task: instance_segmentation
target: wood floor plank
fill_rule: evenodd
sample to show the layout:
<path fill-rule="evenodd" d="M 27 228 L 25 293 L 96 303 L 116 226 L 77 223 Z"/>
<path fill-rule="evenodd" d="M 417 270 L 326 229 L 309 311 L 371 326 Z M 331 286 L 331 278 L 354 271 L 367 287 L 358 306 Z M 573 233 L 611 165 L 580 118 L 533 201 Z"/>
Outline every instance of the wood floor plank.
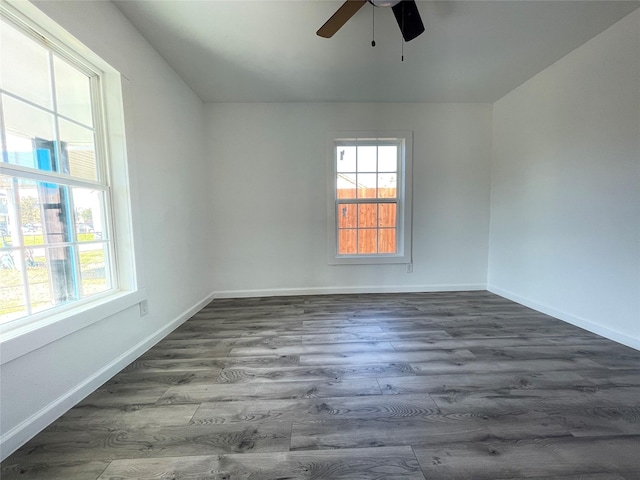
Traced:
<path fill-rule="evenodd" d="M 578 474 L 545 476 L 527 477 L 530 480 L 629 480 L 619 474 L 605 473 L 590 473 L 586 474 Z M 519 480 L 524 477 L 513 477 L 503 480 Z"/>
<path fill-rule="evenodd" d="M 271 336 L 275 336 L 285 334 L 289 335 L 292 334 L 310 335 L 321 334 L 343 334 L 354 333 L 359 335 L 364 334 L 371 334 L 380 333 L 384 331 L 380 325 L 351 326 L 339 327 L 290 327 L 285 324 L 261 331 L 248 331 L 246 330 L 242 332 L 242 337 Z"/>
<path fill-rule="evenodd" d="M 160 478 L 177 478 L 184 480 L 208 479 L 213 480 L 243 479 L 276 480 L 294 479 L 301 480 L 331 479 L 338 480 L 426 480 L 410 447 L 343 450 L 329 453 L 321 451 L 311 452 L 284 452 L 273 454 L 231 454 L 219 456 L 181 457 L 154 459 L 115 460 L 98 480 L 130 478 L 141 480 L 156 480 Z"/>
<path fill-rule="evenodd" d="M 552 421 L 560 424 L 565 428 L 575 437 L 590 437 L 595 436 L 600 437 L 609 436 L 632 435 L 640 436 L 640 406 L 634 406 L 609 407 L 597 405 L 579 409 L 566 407 L 560 408 L 554 413 L 549 408 L 549 415 Z"/>
<path fill-rule="evenodd" d="M 219 374 L 218 383 L 272 382 L 313 380 L 318 381 L 334 381 L 366 377 L 402 375 L 408 375 L 414 373 L 408 363 L 399 362 L 397 363 L 373 363 L 361 365 L 356 364 L 352 365 L 303 366 L 295 367 L 267 368 L 226 368 Z"/>
<path fill-rule="evenodd" d="M 319 479 L 610 480 L 640 480 L 640 353 L 485 291 L 396 294 L 362 294 L 216 299 L 1 463 L 2 478 L 86 480 L 127 479 L 231 480 Z"/>
<path fill-rule="evenodd" d="M 487 346 L 471 347 L 469 350 L 479 359 L 499 360 L 504 359 L 525 359 L 561 358 L 584 357 L 590 359 L 602 366 L 605 361 L 608 366 L 619 365 L 619 363 L 636 360 L 636 364 L 640 369 L 640 359 L 637 354 L 629 353 L 627 349 L 617 348 L 613 348 L 609 345 L 603 344 L 584 344 L 580 345 L 556 345 L 552 350 L 545 346 L 533 346 L 529 345 L 511 346 Z"/>
<path fill-rule="evenodd" d="M 218 358 L 228 356 L 233 347 L 221 347 L 219 346 L 214 348 L 206 347 L 186 346 L 182 348 L 171 348 L 166 345 L 158 345 L 158 348 L 151 349 L 139 358 L 139 360 L 165 360 L 180 359 L 203 358 Z"/>
<path fill-rule="evenodd" d="M 205 334 L 208 340 L 225 340 L 233 341 L 237 338 L 242 336 L 245 332 L 241 327 L 238 327 L 234 330 L 220 330 L 213 328 Z M 179 328 L 168 335 L 165 339 L 169 341 L 180 340 L 188 340 L 203 336 L 203 332 L 194 332 L 183 328 Z M 263 336 L 275 336 L 282 332 L 272 331 L 270 332 L 263 332 Z M 255 332 L 253 336 L 258 337 Z"/>
<path fill-rule="evenodd" d="M 166 392 L 170 386 L 164 385 L 142 385 L 138 386 L 130 384 L 124 385 L 110 385 L 106 384 L 98 389 L 77 404 L 78 406 L 89 405 L 107 407 L 126 405 L 155 404 Z"/>
<path fill-rule="evenodd" d="M 407 362 L 418 363 L 428 363 L 434 361 L 441 361 L 454 362 L 475 360 L 475 357 L 468 349 L 430 350 L 401 352 L 393 351 L 367 352 L 350 352 L 318 354 L 304 354 L 300 355 L 300 365 L 364 365 L 374 363 L 388 362 L 393 363 Z"/>
<path fill-rule="evenodd" d="M 192 347 L 201 348 L 212 347 L 210 348 L 226 347 L 230 348 L 238 346 L 276 347 L 286 345 L 296 345 L 300 344 L 302 336 L 300 334 L 296 335 L 275 335 L 244 337 L 210 338 L 208 333 L 205 335 L 195 335 L 193 334 L 185 335 L 185 338 L 173 338 L 174 334 L 178 335 L 184 333 L 180 330 L 176 330 L 153 348 L 152 350 L 168 348 L 186 348 L 188 349 Z M 211 331 L 215 330 L 215 324 L 211 326 Z"/>
<path fill-rule="evenodd" d="M 265 400 L 301 398 L 317 398 L 343 396 L 381 395 L 381 391 L 375 378 L 356 378 L 347 380 L 329 381 L 291 381 L 244 383 L 228 383 L 205 385 L 182 385 L 169 388 L 163 396 L 158 400 L 158 404 L 169 404 L 215 402 L 228 401 Z"/>
<path fill-rule="evenodd" d="M 563 334 L 567 336 L 582 336 L 586 333 L 576 327 L 563 325 L 546 327 L 542 328 L 536 325 L 525 325 L 511 324 L 510 326 L 500 325 L 495 322 L 491 324 L 460 326 L 455 323 L 447 326 L 442 324 L 438 325 L 441 329 L 445 329 L 452 337 L 464 339 L 475 338 L 527 337 L 535 336 L 540 337 L 549 336 L 556 337 Z"/>
<path fill-rule="evenodd" d="M 268 355 L 263 356 L 255 356 L 208 358 L 164 359 L 151 360 L 143 359 L 139 359 L 133 362 L 122 370 L 123 373 L 128 373 L 139 370 L 146 372 L 178 372 L 185 371 L 189 372 L 200 371 L 212 372 L 217 370 L 219 372 L 226 367 L 281 367 L 294 365 L 298 365 L 300 359 L 295 355 Z"/>
<path fill-rule="evenodd" d="M 581 389 L 594 386 L 594 383 L 578 373 L 570 371 L 550 371 L 546 372 L 528 372 L 524 373 L 500 372 L 426 375 L 402 377 L 386 377 L 378 379 L 383 394 L 429 393 L 446 395 L 450 393 L 461 393 L 479 391 L 497 391 L 527 389 L 539 389 L 572 388 Z"/>
<path fill-rule="evenodd" d="M 611 347 L 611 341 L 602 337 L 594 335 L 570 336 L 533 336 L 511 337 L 473 338 L 465 339 L 455 339 L 455 341 L 466 348 L 481 347 L 492 348 L 526 346 L 554 346 L 585 345 L 603 345 Z"/>
<path fill-rule="evenodd" d="M 582 376 L 588 379 L 596 385 L 604 387 L 624 386 L 640 386 L 640 368 L 628 369 L 614 369 L 601 368 L 596 370 L 585 371 L 579 372 Z"/>
<path fill-rule="evenodd" d="M 144 428 L 170 426 L 185 426 L 190 423 L 199 406 L 197 403 L 171 406 L 143 405 L 130 405 L 114 407 L 107 407 L 91 405 L 85 405 L 74 408 L 58 419 L 57 424 L 64 425 L 87 426 L 102 425 L 124 428 Z"/>
<path fill-rule="evenodd" d="M 344 353 L 367 352 L 375 353 L 386 351 L 395 351 L 393 345 L 389 342 L 347 342 L 343 343 L 337 343 L 288 345 L 279 347 L 235 347 L 230 350 L 229 355 L 234 356 L 278 355 L 324 354 L 339 354 Z"/>
<path fill-rule="evenodd" d="M 302 340 L 303 344 L 323 344 L 365 342 L 382 342 L 387 341 L 391 342 L 396 341 L 409 340 L 418 337 L 427 340 L 435 341 L 445 339 L 450 339 L 454 338 L 440 327 L 433 329 L 428 329 L 422 328 L 418 330 L 406 332 L 384 332 L 380 329 L 374 332 L 366 332 L 334 333 L 302 334 Z"/>
<path fill-rule="evenodd" d="M 443 412 L 453 412 L 468 411 L 471 407 L 476 411 L 497 408 L 522 408 L 539 411 L 549 411 L 562 407 L 585 408 L 601 406 L 616 407 L 640 407 L 640 387 L 618 387 L 609 389 L 590 388 L 586 389 L 528 389 L 485 391 L 472 392 L 452 391 L 442 394 L 429 394 Z"/>
<path fill-rule="evenodd" d="M 409 445 L 414 446 L 455 442 L 468 442 L 479 441 L 489 436 L 506 439 L 548 438 L 558 436 L 569 436 L 570 434 L 564 427 L 551 421 L 547 415 L 539 412 L 523 412 L 514 413 L 504 412 L 500 414 L 488 415 L 471 413 L 446 415 L 437 414 L 407 419 L 386 418 L 347 420 L 325 420 L 293 423 L 291 441 L 291 450 L 303 450 L 349 448 L 362 448 Z"/>
<path fill-rule="evenodd" d="M 111 462 L 106 470 L 99 476 L 97 480 L 122 480 L 126 479 L 147 480 L 169 479 L 182 480 L 226 480 L 230 479 L 229 473 L 220 469 L 219 455 L 203 455 L 201 456 L 185 456 L 150 458 L 136 458 L 115 460 Z"/>
<path fill-rule="evenodd" d="M 181 371 L 147 371 L 143 369 L 120 373 L 104 384 L 102 388 L 110 388 L 117 389 L 118 387 L 125 388 L 163 388 L 166 390 L 169 386 L 184 385 L 210 384 L 215 382 L 221 371 L 220 367 L 209 370 Z"/>
<path fill-rule="evenodd" d="M 227 425 L 128 429 L 105 426 L 93 426 L 87 427 L 63 424 L 51 425 L 10 457 L 13 462 L 24 465 L 33 463 L 54 462 L 61 458 L 75 462 L 129 458 L 144 458 L 170 456 L 186 456 L 249 452 L 275 452 L 287 450 L 290 444 L 291 425 L 287 423 L 252 425 L 248 426 L 231 424 Z"/>
<path fill-rule="evenodd" d="M 437 414 L 439 411 L 434 401 L 427 395 L 411 395 L 342 397 L 332 397 L 301 399 L 257 400 L 251 401 L 202 403 L 192 419 L 191 424 L 251 423 L 269 421 L 309 421 L 327 419 L 402 419 Z"/>
<path fill-rule="evenodd" d="M 95 479 L 105 471 L 110 462 L 106 461 L 73 462 L 63 461 L 54 461 L 32 464 L 24 464 L 20 463 L 16 464 L 3 463 L 0 473 L 0 479 L 5 480 L 80 480 Z"/>
<path fill-rule="evenodd" d="M 221 361 L 205 358 L 190 358 L 186 359 L 152 360 L 138 359 L 127 366 L 121 372 L 125 374 L 137 371 L 143 371 L 147 373 L 178 372 L 185 372 L 204 371 L 209 372 L 216 371 L 220 372 L 224 365 Z"/>
<path fill-rule="evenodd" d="M 465 442 L 414 448 L 417 457 L 427 477 L 466 480 L 470 478 L 481 480 L 490 480 L 508 478 L 520 478 L 562 476 L 601 473 L 613 478 L 623 476 L 622 471 L 633 469 L 640 472 L 640 457 L 637 452 L 640 438 L 629 436 L 618 437 L 582 438 L 565 437 L 515 441 L 511 440 L 489 439 L 477 442 Z"/>
<path fill-rule="evenodd" d="M 486 360 L 445 362 L 443 361 L 412 363 L 410 364 L 414 372 L 418 375 L 424 375 L 458 373 L 479 373 L 512 372 L 520 373 L 529 372 L 550 371 L 578 369 L 584 370 L 601 368 L 599 365 L 588 359 L 580 357 L 575 358 L 557 359 L 546 359 L 490 361 Z"/>

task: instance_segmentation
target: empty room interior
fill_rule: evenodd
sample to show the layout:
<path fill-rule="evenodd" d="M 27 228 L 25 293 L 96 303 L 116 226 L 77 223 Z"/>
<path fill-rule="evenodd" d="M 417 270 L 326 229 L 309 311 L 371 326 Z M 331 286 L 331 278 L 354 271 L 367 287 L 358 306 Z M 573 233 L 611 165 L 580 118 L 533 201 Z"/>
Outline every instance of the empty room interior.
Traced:
<path fill-rule="evenodd" d="M 0 186 L 0 436 L 1 478 L 48 479 L 479 479 L 640 480 L 640 1 L 542 1 L 176 0 L 0 0 L 0 125 L 3 153 Z"/>

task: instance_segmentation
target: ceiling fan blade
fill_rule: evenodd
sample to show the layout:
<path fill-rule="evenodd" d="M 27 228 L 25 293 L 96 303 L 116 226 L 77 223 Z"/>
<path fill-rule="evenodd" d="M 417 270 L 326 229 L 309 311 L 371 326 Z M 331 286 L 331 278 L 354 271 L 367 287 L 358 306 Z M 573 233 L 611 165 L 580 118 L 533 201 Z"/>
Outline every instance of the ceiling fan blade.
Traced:
<path fill-rule="evenodd" d="M 412 40 L 424 32 L 425 29 L 418 10 L 415 0 L 403 0 L 392 7 L 394 15 L 402 33 L 403 38 L 407 42 Z"/>
<path fill-rule="evenodd" d="M 326 38 L 330 38 L 368 1 L 366 0 L 347 0 L 329 19 L 317 32 L 317 35 Z"/>

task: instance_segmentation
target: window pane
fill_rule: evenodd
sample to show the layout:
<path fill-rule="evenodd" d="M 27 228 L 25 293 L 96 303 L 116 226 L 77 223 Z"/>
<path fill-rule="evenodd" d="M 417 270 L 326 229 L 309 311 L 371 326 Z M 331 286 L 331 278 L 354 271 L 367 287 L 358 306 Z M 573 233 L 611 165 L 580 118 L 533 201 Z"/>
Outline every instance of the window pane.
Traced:
<path fill-rule="evenodd" d="M 104 193 L 100 191 L 81 188 L 73 188 L 73 201 L 74 209 L 75 229 L 78 241 L 83 242 L 107 239 L 107 232 L 105 231 L 104 210 Z"/>
<path fill-rule="evenodd" d="M 378 198 L 397 198 L 397 173 L 385 173 L 378 175 Z"/>
<path fill-rule="evenodd" d="M 90 78 L 60 58 L 54 56 L 54 68 L 57 108 L 58 113 L 69 117 L 79 122 L 89 126 L 93 126 L 92 115 L 90 84 Z"/>
<path fill-rule="evenodd" d="M 73 241 L 72 225 L 73 219 L 69 195 L 69 188 L 58 184 L 39 182 L 37 190 L 39 200 L 43 214 L 42 219 L 45 243 L 50 244 L 64 243 Z"/>
<path fill-rule="evenodd" d="M 357 254 L 357 230 L 353 229 L 338 229 L 338 254 Z"/>
<path fill-rule="evenodd" d="M 82 297 L 84 298 L 102 292 L 111 288 L 110 282 L 108 280 L 109 276 L 107 271 L 108 267 L 108 250 L 105 244 L 88 244 L 79 246 L 79 252 L 80 266 L 82 281 Z"/>
<path fill-rule="evenodd" d="M 356 188 L 357 182 L 355 174 L 347 174 L 339 173 L 336 180 L 337 190 L 337 198 L 356 198 Z"/>
<path fill-rule="evenodd" d="M 27 314 L 26 304 L 22 282 L 21 259 L 19 251 L 3 250 L 0 253 L 0 323 L 17 318 L 19 318 Z"/>
<path fill-rule="evenodd" d="M 14 228 L 17 224 L 19 228 L 18 218 L 18 212 L 16 204 L 16 191 L 18 188 L 12 177 L 2 175 L 0 178 L 0 247 L 14 247 L 19 246 L 18 228 Z"/>
<path fill-rule="evenodd" d="M 94 137 L 92 129 L 85 128 L 61 119 L 59 123 L 60 133 L 60 138 L 62 142 L 62 155 L 68 163 L 69 173 L 75 177 L 93 180 L 97 180 L 97 174 Z"/>
<path fill-rule="evenodd" d="M 377 204 L 359 204 L 358 207 L 358 228 L 375 228 L 377 225 Z"/>
<path fill-rule="evenodd" d="M 357 228 L 357 205 L 353 204 L 340 204 L 337 206 L 338 228 Z"/>
<path fill-rule="evenodd" d="M 337 146 L 337 158 L 336 163 L 337 161 L 336 169 L 337 167 L 337 172 L 356 172 L 356 146 Z"/>
<path fill-rule="evenodd" d="M 25 246 L 36 245 L 42 245 L 44 242 L 42 211 L 37 186 L 35 181 L 27 180 L 21 180 L 18 182 L 19 200 L 19 210 L 22 223 L 22 233 Z"/>
<path fill-rule="evenodd" d="M 77 288 L 76 267 L 76 260 L 72 247 L 64 246 L 66 247 L 54 247 L 47 249 L 48 255 L 48 267 L 50 270 L 50 275 L 52 283 L 53 304 L 58 305 L 74 301 L 80 299 Z"/>
<path fill-rule="evenodd" d="M 377 146 L 357 146 L 357 172 L 377 172 Z"/>
<path fill-rule="evenodd" d="M 378 227 L 396 227 L 396 204 L 378 204 Z"/>
<path fill-rule="evenodd" d="M 373 254 L 377 253 L 377 229 L 358 229 L 358 254 Z"/>
<path fill-rule="evenodd" d="M 50 274 L 49 266 L 46 256 L 46 248 L 36 248 L 27 249 L 26 258 L 27 273 L 31 303 L 33 312 L 37 312 L 43 310 L 53 307 L 55 304 L 53 293 L 52 278 Z"/>
<path fill-rule="evenodd" d="M 378 253 L 396 253 L 396 228 L 385 228 L 378 230 Z"/>
<path fill-rule="evenodd" d="M 357 198 L 376 198 L 376 194 L 377 176 L 375 173 L 368 174 L 357 174 Z"/>
<path fill-rule="evenodd" d="M 7 147 L 7 161 L 13 164 L 50 171 L 55 169 L 56 164 L 53 151 L 54 146 L 53 141 L 55 137 L 54 116 L 43 111 L 7 96 L 3 94 L 2 99 L 3 105 Z"/>
<path fill-rule="evenodd" d="M 398 146 L 379 146 L 378 149 L 378 172 L 397 172 L 397 160 Z"/>
<path fill-rule="evenodd" d="M 48 108 L 52 108 L 52 98 L 50 84 L 49 54 L 47 50 L 6 22 L 0 20 L 0 87 L 16 95 Z"/>

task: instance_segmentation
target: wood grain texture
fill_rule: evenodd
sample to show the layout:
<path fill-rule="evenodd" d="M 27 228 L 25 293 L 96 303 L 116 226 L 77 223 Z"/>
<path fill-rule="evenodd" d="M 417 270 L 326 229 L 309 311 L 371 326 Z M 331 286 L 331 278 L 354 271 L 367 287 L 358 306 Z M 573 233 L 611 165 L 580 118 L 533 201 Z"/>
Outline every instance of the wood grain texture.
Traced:
<path fill-rule="evenodd" d="M 157 402 L 162 404 L 197 403 L 207 402 L 302 398 L 317 398 L 339 396 L 377 395 L 381 393 L 378 383 L 375 378 L 357 378 L 346 381 L 341 380 L 331 381 L 283 381 L 248 383 L 225 383 L 197 386 L 185 385 L 170 387 Z"/>
<path fill-rule="evenodd" d="M 491 480 L 501 478 L 525 478 L 534 477 L 553 478 L 557 476 L 601 474 L 608 478 L 613 478 L 617 475 L 626 478 L 635 470 L 636 480 L 639 471 L 638 447 L 640 438 L 631 436 L 578 439 L 571 437 L 518 440 L 488 439 L 475 442 L 461 442 L 413 449 L 426 475 L 432 478 Z"/>
<path fill-rule="evenodd" d="M 423 474 L 412 450 L 408 447 L 342 450 L 331 452 L 284 452 L 273 454 L 253 454 L 145 459 L 119 460 L 112 462 L 98 480 L 134 478 L 148 480 L 173 478 L 183 480 L 207 479 L 225 480 L 229 479 L 246 480 L 252 479 L 269 480 L 301 479 L 372 480 L 424 480 Z"/>
<path fill-rule="evenodd" d="M 215 300 L 4 461 L 0 478 L 87 480 L 126 479 L 220 479 L 343 479 L 640 480 L 640 353 L 487 292 L 444 292 L 438 293 L 272 297 Z"/>
<path fill-rule="evenodd" d="M 0 478 L 4 479 L 17 478 L 24 480 L 78 480 L 95 479 L 104 472 L 111 462 L 107 461 L 70 462 L 64 461 L 50 461 L 45 463 L 31 463 L 7 465 L 3 464 Z"/>

